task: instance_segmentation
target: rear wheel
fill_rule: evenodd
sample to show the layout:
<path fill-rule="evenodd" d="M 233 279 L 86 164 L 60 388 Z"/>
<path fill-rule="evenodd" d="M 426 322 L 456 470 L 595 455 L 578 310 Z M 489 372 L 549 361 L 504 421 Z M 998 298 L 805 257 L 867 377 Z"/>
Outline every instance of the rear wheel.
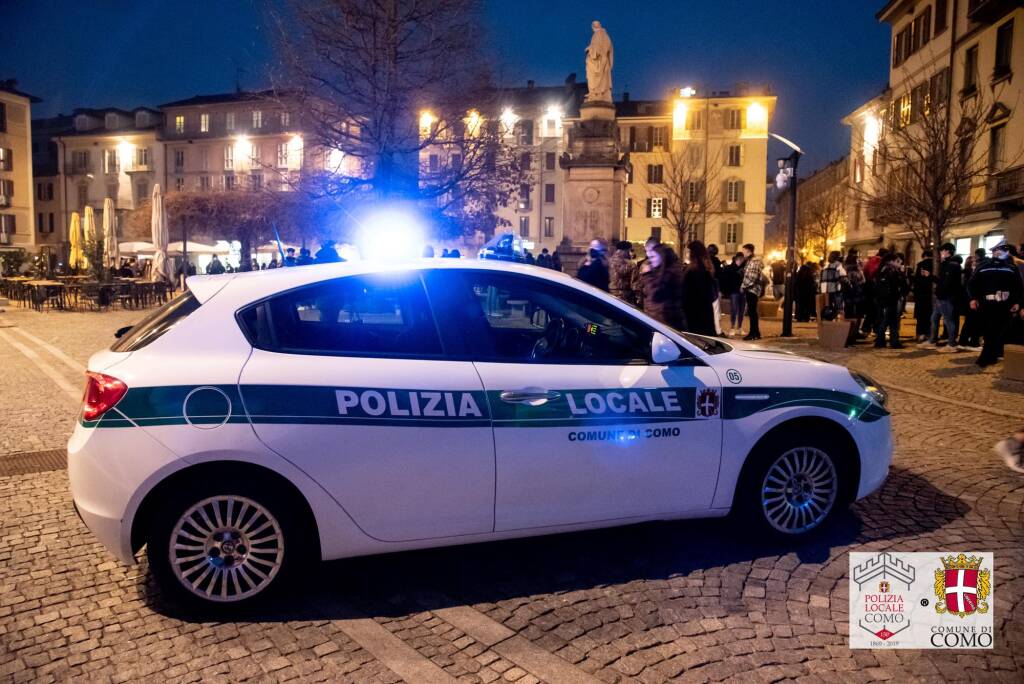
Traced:
<path fill-rule="evenodd" d="M 773 440 L 759 448 L 745 472 L 737 493 L 737 507 L 746 519 L 754 523 L 765 533 L 776 538 L 797 538 L 810 535 L 824 527 L 848 502 L 845 496 L 848 469 L 843 450 L 823 436 L 808 435 Z"/>
<path fill-rule="evenodd" d="M 210 486 L 195 487 L 177 497 L 156 516 L 147 543 L 151 569 L 163 588 L 180 599 L 208 604 L 248 604 L 277 590 L 292 567 L 302 559 L 301 542 L 297 522 L 286 505 L 263 488 L 252 486 L 233 488 Z"/>

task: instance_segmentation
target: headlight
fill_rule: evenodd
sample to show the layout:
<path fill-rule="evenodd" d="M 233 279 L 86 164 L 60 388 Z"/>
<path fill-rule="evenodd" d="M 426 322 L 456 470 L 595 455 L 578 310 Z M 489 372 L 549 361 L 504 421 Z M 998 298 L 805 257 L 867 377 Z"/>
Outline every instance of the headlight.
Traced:
<path fill-rule="evenodd" d="M 853 371 L 849 371 L 851 376 L 862 388 L 866 396 L 872 399 L 881 406 L 884 407 L 887 401 L 887 394 L 880 384 L 876 382 L 866 375 Z"/>

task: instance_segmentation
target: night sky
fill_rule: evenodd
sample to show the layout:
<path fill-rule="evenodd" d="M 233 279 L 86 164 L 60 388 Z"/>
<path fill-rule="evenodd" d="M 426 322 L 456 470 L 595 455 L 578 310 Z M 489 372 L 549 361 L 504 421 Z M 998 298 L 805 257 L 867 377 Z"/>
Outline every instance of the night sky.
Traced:
<path fill-rule="evenodd" d="M 884 88 L 887 76 L 888 31 L 873 18 L 884 0 L 663 0 L 485 0 L 487 24 L 483 29 L 499 60 L 498 73 L 502 84 L 560 84 L 571 71 L 584 78 L 583 51 L 590 38 L 589 22 L 596 17 L 608 29 L 615 47 L 614 89 L 617 97 L 626 89 L 634 99 L 661 97 L 669 87 L 692 84 L 722 91 L 738 82 L 769 83 L 780 98 L 773 129 L 801 145 L 808 154 L 802 165 L 809 171 L 847 152 L 849 135 L 839 119 Z M 266 86 L 265 67 L 273 61 L 267 33 L 260 26 L 259 0 L 135 0 L 0 0 L 5 39 L 0 40 L 0 78 L 17 77 L 22 89 L 45 99 L 34 108 L 34 116 L 48 116 L 78 107 L 155 105 L 197 94 L 229 91 L 235 88 L 236 68 L 241 68 L 241 87 L 251 89 Z M 783 155 L 781 147 L 770 151 L 773 156 Z"/>

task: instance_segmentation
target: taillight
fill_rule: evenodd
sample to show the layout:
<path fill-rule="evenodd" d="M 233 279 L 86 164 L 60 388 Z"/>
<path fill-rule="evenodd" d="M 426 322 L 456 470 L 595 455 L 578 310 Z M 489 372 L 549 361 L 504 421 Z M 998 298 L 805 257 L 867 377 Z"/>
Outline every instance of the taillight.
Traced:
<path fill-rule="evenodd" d="M 84 420 L 92 421 L 97 419 L 117 404 L 127 391 L 128 387 L 124 382 L 111 376 L 96 372 L 86 371 L 87 380 L 83 397 L 82 416 Z"/>

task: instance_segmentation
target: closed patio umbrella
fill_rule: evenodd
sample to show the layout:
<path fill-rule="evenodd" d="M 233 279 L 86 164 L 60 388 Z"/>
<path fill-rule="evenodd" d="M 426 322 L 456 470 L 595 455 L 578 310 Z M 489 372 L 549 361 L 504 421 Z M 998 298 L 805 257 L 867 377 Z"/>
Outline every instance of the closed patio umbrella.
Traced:
<path fill-rule="evenodd" d="M 120 267 L 120 254 L 119 247 L 116 236 L 116 216 L 113 201 L 110 197 L 104 199 L 103 214 L 104 266 L 109 269 Z"/>
<path fill-rule="evenodd" d="M 81 222 L 81 218 L 78 212 L 72 212 L 68 234 L 70 245 L 68 265 L 70 269 L 75 269 L 83 267 L 84 254 L 83 251 L 83 239 Z"/>
<path fill-rule="evenodd" d="M 89 268 L 92 261 L 95 256 L 94 250 L 96 242 L 98 238 L 94 212 L 91 206 L 86 206 L 84 212 L 82 220 L 83 246 L 83 268 Z"/>
<path fill-rule="evenodd" d="M 160 184 L 155 184 L 152 193 L 152 208 L 151 227 L 152 241 L 155 249 L 151 271 L 151 278 L 153 282 L 165 281 L 172 282 L 169 263 L 167 259 L 167 250 L 169 238 L 166 215 Z"/>

